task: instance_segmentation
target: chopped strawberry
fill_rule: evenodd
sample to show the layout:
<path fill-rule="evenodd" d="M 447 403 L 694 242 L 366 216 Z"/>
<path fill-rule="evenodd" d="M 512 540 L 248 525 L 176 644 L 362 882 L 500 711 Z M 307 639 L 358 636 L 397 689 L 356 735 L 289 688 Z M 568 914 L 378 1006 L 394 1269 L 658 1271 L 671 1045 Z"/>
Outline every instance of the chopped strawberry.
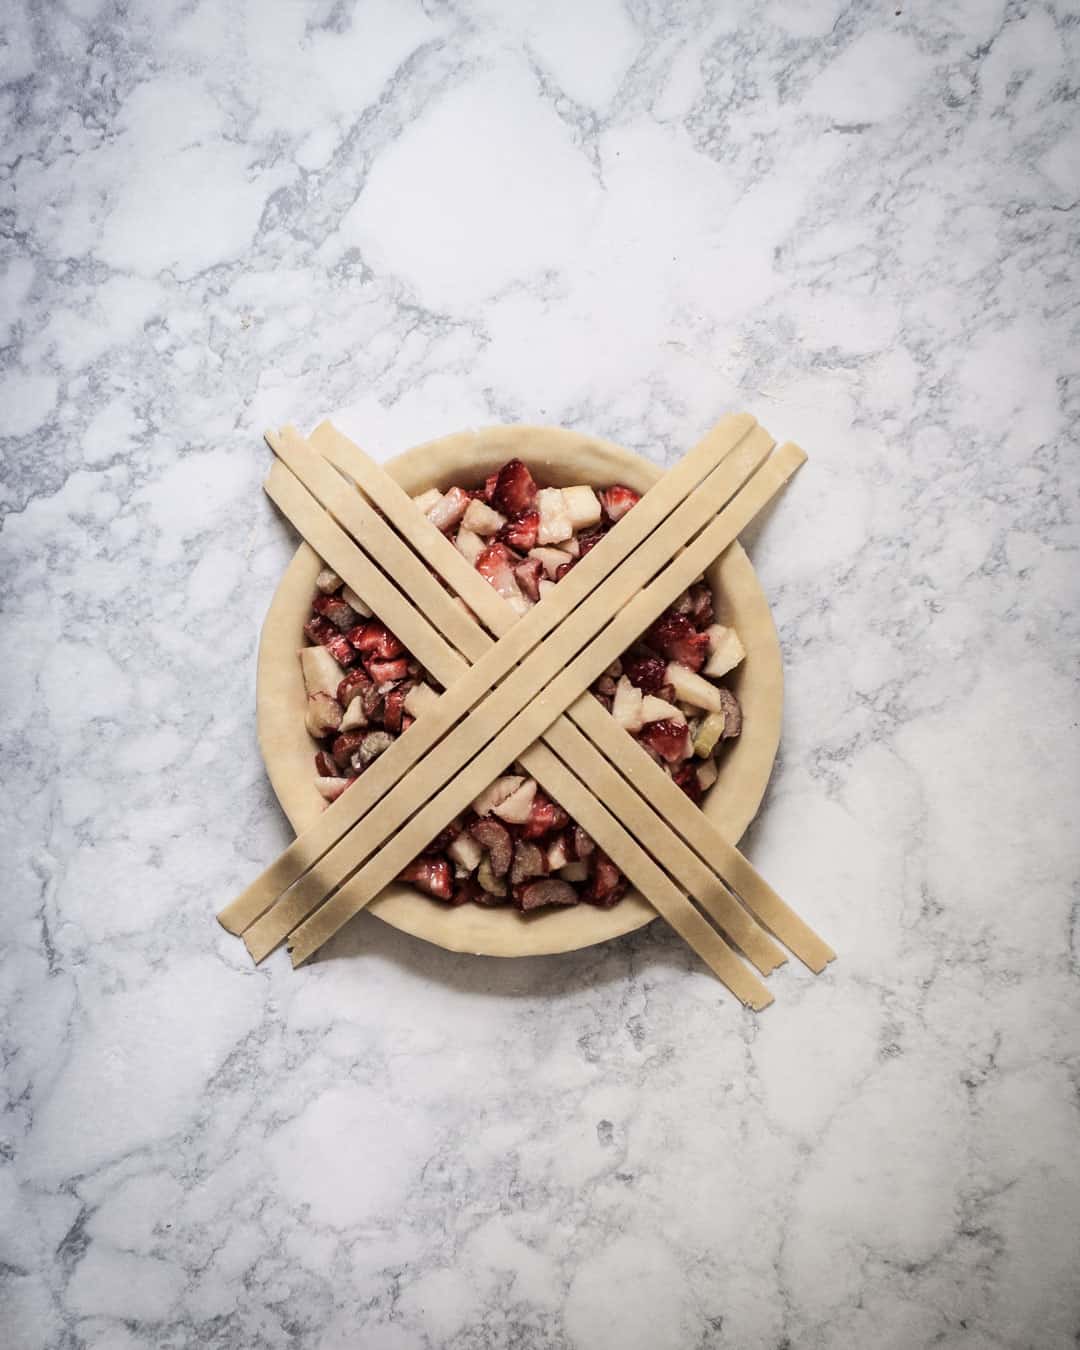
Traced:
<path fill-rule="evenodd" d="M 314 757 L 317 776 L 328 778 L 335 778 L 340 775 L 341 769 L 332 756 L 332 755 L 321 749 Z"/>
<path fill-rule="evenodd" d="M 646 643 L 672 660 L 687 666 L 695 672 L 700 671 L 709 653 L 709 640 L 707 634 L 697 632 L 687 616 L 668 612 L 661 616 L 649 629 L 645 636 Z"/>
<path fill-rule="evenodd" d="M 366 672 L 360 667 L 356 667 L 348 672 L 338 685 L 337 694 L 337 700 L 343 708 L 347 708 L 351 702 L 362 690 L 366 686 L 371 686 L 372 681 Z"/>
<path fill-rule="evenodd" d="M 337 631 L 329 621 L 321 616 L 313 616 L 304 625 L 304 634 L 316 645 L 326 645 L 329 641 L 338 636 Z"/>
<path fill-rule="evenodd" d="M 507 598 L 520 594 L 512 567 L 517 560 L 504 544 L 497 541 L 488 545 L 478 556 L 475 565 L 476 570 L 488 581 L 499 594 Z"/>
<path fill-rule="evenodd" d="M 334 740 L 332 746 L 332 754 L 337 766 L 338 773 L 350 763 L 352 755 L 359 749 L 365 735 L 365 731 L 352 731 L 339 734 Z"/>
<path fill-rule="evenodd" d="M 615 485 L 599 494 L 604 516 L 614 524 L 640 500 L 640 494 L 623 485 Z"/>
<path fill-rule="evenodd" d="M 489 854 L 492 871 L 496 877 L 504 876 L 510 867 L 512 856 L 512 843 L 510 834 L 504 825 L 491 817 L 484 817 L 474 822 L 469 828 L 473 837 Z"/>
<path fill-rule="evenodd" d="M 387 660 L 368 658 L 366 662 L 366 668 L 373 681 L 377 686 L 407 678 L 408 673 L 408 663 L 405 659 Z"/>
<path fill-rule="evenodd" d="M 690 617 L 699 629 L 705 628 L 712 624 L 715 619 L 713 593 L 708 585 L 696 585 L 690 588 L 691 608 Z"/>
<path fill-rule="evenodd" d="M 644 655 L 626 658 L 623 662 L 623 670 L 630 682 L 644 693 L 651 694 L 658 694 L 666 680 L 666 663 L 657 657 Z"/>
<path fill-rule="evenodd" d="M 587 884 L 582 891 L 581 898 L 601 908 L 610 908 L 621 898 L 626 886 L 625 878 L 616 866 L 603 852 L 598 850 L 593 861 L 591 875 Z"/>
<path fill-rule="evenodd" d="M 538 559 L 529 558 L 513 567 L 514 575 L 522 591 L 533 601 L 539 601 L 539 583 L 543 573 L 542 563 Z"/>
<path fill-rule="evenodd" d="M 413 724 L 415 722 L 415 718 L 409 714 L 405 714 L 402 719 L 401 729 L 402 733 L 406 732 Z"/>
<path fill-rule="evenodd" d="M 571 834 L 573 847 L 573 855 L 578 861 L 591 855 L 595 848 L 595 843 L 582 827 L 574 823 Z"/>
<path fill-rule="evenodd" d="M 469 495 L 458 487 L 451 487 L 427 513 L 428 520 L 442 531 L 447 532 L 457 525 L 465 513 L 470 500 Z"/>
<path fill-rule="evenodd" d="M 369 722 L 381 720 L 383 705 L 383 697 L 375 683 L 370 680 L 361 690 L 362 705 L 364 713 Z"/>
<path fill-rule="evenodd" d="M 530 815 L 521 830 L 522 838 L 529 840 L 539 839 L 550 831 L 563 829 L 569 822 L 570 818 L 565 810 L 537 789 L 530 810 Z"/>
<path fill-rule="evenodd" d="M 506 523 L 498 532 L 496 538 L 518 552 L 525 553 L 536 546 L 539 521 L 539 513 L 534 507 L 519 513 Z"/>
<path fill-rule="evenodd" d="M 401 871 L 398 879 L 409 882 L 426 893 L 440 899 L 449 900 L 453 893 L 452 874 L 449 862 L 445 859 L 423 858 L 414 861 Z"/>
<path fill-rule="evenodd" d="M 499 476 L 499 471 L 496 471 L 486 477 L 484 486 L 480 494 L 482 498 L 488 505 L 492 505 Z"/>
<path fill-rule="evenodd" d="M 676 783 L 696 805 L 700 803 L 704 794 L 694 763 L 687 761 L 673 771 L 672 776 Z"/>
<path fill-rule="evenodd" d="M 353 608 L 338 595 L 319 594 L 313 599 L 312 608 L 315 613 L 325 618 L 340 631 L 345 632 L 356 625 L 359 616 Z"/>
<path fill-rule="evenodd" d="M 404 702 L 413 684 L 404 682 L 397 685 L 385 695 L 383 715 L 383 724 L 386 730 L 397 733 L 401 731 L 404 712 Z"/>
<path fill-rule="evenodd" d="M 521 460 L 515 458 L 503 465 L 498 474 L 492 497 L 491 504 L 506 515 L 512 517 L 533 507 L 536 501 L 537 487 L 528 469 Z"/>
<path fill-rule="evenodd" d="M 576 537 L 580 551 L 578 556 L 582 559 L 594 547 L 599 543 L 606 533 L 606 529 L 601 525 L 578 531 Z"/>
<path fill-rule="evenodd" d="M 638 735 L 639 739 L 657 753 L 666 762 L 670 764 L 677 763 L 690 757 L 689 731 L 686 722 L 678 722 L 671 718 L 665 718 L 646 724 Z"/>
<path fill-rule="evenodd" d="M 543 875 L 546 869 L 544 855 L 536 844 L 519 839 L 515 842 L 509 880 L 515 886 L 533 877 Z"/>
<path fill-rule="evenodd" d="M 322 643 L 341 667 L 347 667 L 353 664 L 358 658 L 358 654 L 348 641 L 345 636 L 335 631 L 333 637 Z"/>
<path fill-rule="evenodd" d="M 401 655 L 405 650 L 404 646 L 378 619 L 371 619 L 365 624 L 353 629 L 348 635 L 349 640 L 358 651 L 367 655 L 373 655 L 384 660 L 391 660 Z"/>
<path fill-rule="evenodd" d="M 451 898 L 451 903 L 455 906 L 459 906 L 469 902 L 481 903 L 482 889 L 472 875 L 458 881 Z"/>
<path fill-rule="evenodd" d="M 567 881 L 555 879 L 546 879 L 531 882 L 515 888 L 514 895 L 519 907 L 526 912 L 549 905 L 571 906 L 578 903 L 579 897 L 574 887 Z"/>
<path fill-rule="evenodd" d="M 553 579 L 556 582 L 560 581 L 572 568 L 579 559 L 570 557 L 567 561 L 556 568 Z"/>

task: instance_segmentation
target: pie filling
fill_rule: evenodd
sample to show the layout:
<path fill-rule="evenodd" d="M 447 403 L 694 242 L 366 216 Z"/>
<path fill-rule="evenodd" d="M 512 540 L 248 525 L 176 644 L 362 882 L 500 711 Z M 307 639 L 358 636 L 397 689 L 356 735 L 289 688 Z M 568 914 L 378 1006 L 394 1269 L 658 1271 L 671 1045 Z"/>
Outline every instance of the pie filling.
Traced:
<path fill-rule="evenodd" d="M 628 886 L 623 874 L 574 821 L 523 772 L 513 771 L 496 780 L 401 873 L 400 879 L 449 904 L 515 905 L 523 911 L 587 902 L 607 909 L 619 901 Z M 735 694 L 720 682 L 746 655 L 735 630 L 714 622 L 712 592 L 703 579 L 691 586 L 592 686 L 592 693 L 696 804 L 716 779 L 722 746 L 741 731 L 741 709 Z M 338 798 L 438 695 L 433 681 L 400 641 L 329 568 L 321 570 L 305 633 L 312 645 L 299 652 L 307 694 L 306 728 L 319 747 L 315 757 L 316 785 L 327 802 Z M 590 486 L 538 487 L 525 463 L 515 458 L 490 475 L 481 489 L 431 489 L 413 500 L 508 603 L 522 615 L 540 600 L 640 498 L 634 490 L 618 484 L 597 492 Z"/>

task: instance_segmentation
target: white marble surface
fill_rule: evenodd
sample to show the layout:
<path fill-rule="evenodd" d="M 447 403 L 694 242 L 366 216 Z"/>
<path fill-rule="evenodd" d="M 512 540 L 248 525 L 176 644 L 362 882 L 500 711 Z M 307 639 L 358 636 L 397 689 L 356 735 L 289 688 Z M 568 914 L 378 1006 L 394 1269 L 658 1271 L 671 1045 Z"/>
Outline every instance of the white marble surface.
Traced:
<path fill-rule="evenodd" d="M 0 1341 L 7 1350 L 155 1347 L 587 1350 L 1074 1347 L 1080 1337 L 1080 902 L 1077 898 L 1077 488 L 1080 25 L 1073 5 L 967 0 L 920 5 L 652 0 L 379 0 L 358 4 L 222 0 L 6 1 L 0 21 L 0 379 L 3 839 Z M 362 915 L 319 965 L 294 974 L 281 954 L 256 973 L 211 916 L 287 839 L 255 751 L 252 691 L 257 630 L 291 540 L 260 491 L 266 423 L 329 415 L 382 454 L 465 424 L 527 419 L 587 428 L 668 462 L 731 407 L 806 445 L 812 461 L 751 545 L 782 629 L 789 684 L 783 754 L 748 852 L 842 953 L 823 979 L 786 967 L 766 1015 L 745 1014 L 661 926 L 607 948 L 533 963 L 485 963 L 427 948 Z"/>

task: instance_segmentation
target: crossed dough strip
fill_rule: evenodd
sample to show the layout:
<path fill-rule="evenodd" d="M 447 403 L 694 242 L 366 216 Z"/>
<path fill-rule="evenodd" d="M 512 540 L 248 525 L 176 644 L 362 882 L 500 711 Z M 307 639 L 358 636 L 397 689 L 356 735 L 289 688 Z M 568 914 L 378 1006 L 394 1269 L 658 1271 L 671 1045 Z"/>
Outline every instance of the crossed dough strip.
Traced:
<path fill-rule="evenodd" d="M 635 838 L 648 838 L 653 856 L 674 874 L 729 936 L 765 975 L 786 959 L 784 953 L 755 923 L 720 880 L 647 806 L 565 718 L 561 717 L 545 735 L 551 745 L 580 770 L 578 760 L 590 766 L 585 778 L 604 793 L 610 808 Z M 315 889 L 305 885 L 287 896 L 245 932 L 245 940 L 254 959 L 261 961 L 308 911 Z M 330 523 L 312 499 L 292 487 L 277 498 L 302 535 L 318 529 L 321 544 L 340 528 Z M 433 645 L 439 650 L 431 672 L 445 685 L 452 685 L 466 670 L 459 656 L 437 638 Z M 355 545 L 336 537 L 335 570 L 344 575 L 353 559 Z M 457 607 L 444 591 L 439 609 Z M 528 751 L 520 758 L 529 772 L 533 772 Z M 416 516 L 416 508 L 406 497 L 405 508 Z"/>
<path fill-rule="evenodd" d="M 302 963 L 385 886 L 508 763 L 525 751 L 651 621 L 714 560 L 806 459 L 800 448 L 788 443 L 763 466 L 712 523 L 619 612 L 618 616 L 473 760 L 310 918 L 293 932 L 290 944 L 294 966 Z M 411 791 L 401 792 L 402 784 L 372 814 L 372 820 L 382 812 L 376 839 L 381 841 L 391 820 L 401 825 L 416 802 Z M 622 869 L 634 884 L 656 865 L 627 835 L 629 866 Z M 516 681 L 512 676 L 483 706 L 487 707 Z M 544 654 L 539 652 L 529 664 L 531 672 L 543 669 Z M 456 732 L 429 759 L 430 766 L 455 738 Z M 563 654 L 549 647 L 550 658 L 560 665 Z M 650 894 L 653 882 L 645 879 L 643 893 Z M 595 837 L 607 852 L 603 837 Z M 618 854 L 610 855 L 622 867 Z M 663 914 L 662 899 L 656 905 Z"/>
<path fill-rule="evenodd" d="M 436 707 L 396 740 L 349 791 L 341 796 L 217 917 L 226 929 L 240 935 L 331 847 L 463 715 L 611 572 L 700 482 L 721 470 L 756 427 L 753 417 L 726 418 L 643 498 L 595 548 L 567 575 L 552 594 L 514 624 L 493 650 L 476 624 L 470 622 L 461 648 L 475 665 L 446 690 Z M 341 518 L 358 519 L 353 508 L 361 495 L 313 452 L 296 432 L 287 428 L 271 443 L 286 463 L 309 468 L 325 505 Z M 427 665 L 433 646 L 424 634 L 419 645 L 412 648 L 409 634 L 416 630 L 419 617 L 399 592 L 378 585 L 370 592 L 360 589 L 370 605 Z M 321 510 L 300 532 L 330 566 L 348 565 L 328 517 Z M 505 603 L 460 557 L 460 563 L 489 593 L 476 596 L 475 612 L 505 626 Z M 414 592 L 419 602 L 438 612 L 447 597 L 435 577 L 422 568 L 425 579 Z M 266 483 L 267 491 L 282 509 L 291 476 L 275 463 Z M 416 560 L 378 517 L 372 536 L 405 553 Z M 756 448 L 725 494 L 729 495 L 761 456 Z M 371 580 L 365 561 L 364 579 Z"/>
<path fill-rule="evenodd" d="M 711 822 L 597 700 L 584 694 L 566 710 L 568 715 L 660 816 L 690 844 L 739 897 L 747 909 L 816 975 L 836 956 L 832 948 L 784 901 L 738 849 Z M 420 513 L 400 484 L 327 420 L 315 427 L 309 442 L 358 484 L 363 492 L 422 554 L 494 633 L 502 635 L 517 621 L 517 615 L 463 557 L 447 537 Z M 561 718 L 543 738 L 574 765 L 586 754 L 579 742 L 572 751 Z M 769 973 L 758 958 L 728 931 L 763 973 Z M 443 614 L 448 596 L 440 590 L 437 613 Z M 683 863 L 677 873 L 686 879 L 694 875 Z M 600 767 L 590 759 L 597 784 Z M 604 777 L 604 792 L 609 791 L 611 779 Z M 636 837 L 652 840 L 652 830 Z M 708 909 L 709 903 L 701 894 L 699 898 Z"/>
<path fill-rule="evenodd" d="M 358 811 L 371 809 L 363 827 L 339 839 L 276 906 L 245 933 L 245 940 L 257 961 L 270 951 L 346 877 L 385 835 L 398 827 L 440 783 L 448 782 L 455 772 L 530 701 L 542 708 L 542 687 L 557 674 L 559 667 L 608 622 L 610 614 L 642 592 L 642 585 L 665 559 L 707 521 L 768 452 L 773 442 L 757 427 L 706 479 L 704 485 L 667 517 L 645 545 L 653 561 L 643 560 L 641 548 L 622 563 L 558 630 L 559 642 L 542 644 L 427 757 L 421 774 L 413 774 L 389 794 L 386 773 L 368 782 L 399 746 L 425 724 L 433 741 L 434 715 L 454 703 L 454 694 L 474 700 L 470 688 L 493 661 L 507 653 L 518 630 L 543 608 L 538 606 L 465 675 L 459 675 L 431 713 L 421 719 L 377 760 L 348 794 Z M 749 922 L 728 892 L 715 903 L 725 902 L 730 922 L 738 926 L 767 969 L 774 969 L 779 950 Z M 287 486 L 297 511 L 302 487 L 288 483 L 287 470 L 276 464 L 267 489 L 284 510 Z M 283 447 L 298 467 L 303 467 L 302 443 Z M 330 532 L 316 517 L 311 523 L 321 536 L 308 541 L 318 548 Z M 600 544 L 570 574 L 571 579 L 599 549 Z M 336 508 L 346 518 L 349 497 Z M 326 559 L 337 567 L 336 554 Z"/>

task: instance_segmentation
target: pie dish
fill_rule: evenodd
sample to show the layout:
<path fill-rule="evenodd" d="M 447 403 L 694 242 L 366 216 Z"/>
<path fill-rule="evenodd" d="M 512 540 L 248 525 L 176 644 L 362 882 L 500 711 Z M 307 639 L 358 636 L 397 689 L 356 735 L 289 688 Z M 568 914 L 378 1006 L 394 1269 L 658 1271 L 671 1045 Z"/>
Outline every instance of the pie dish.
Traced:
<path fill-rule="evenodd" d="M 747 654 L 730 681 L 743 708 L 743 731 L 720 760 L 720 773 L 700 808 L 733 843 L 740 837 L 759 806 L 774 761 L 779 735 L 782 681 L 779 645 L 766 600 L 744 551 L 735 543 L 707 573 L 719 621 L 738 630 Z M 384 466 L 409 494 L 480 481 L 510 458 L 524 459 L 540 482 L 560 487 L 586 482 L 600 489 L 617 482 L 644 493 L 662 472 L 649 462 L 614 445 L 575 432 L 545 427 L 495 427 L 449 436 L 405 452 Z M 274 597 L 263 629 L 258 668 L 258 725 L 260 744 L 273 787 L 295 830 L 303 831 L 325 808 L 312 776 L 312 743 L 304 727 L 306 696 L 298 658 L 321 560 L 306 543 L 299 548 Z M 632 890 L 611 910 L 582 905 L 525 916 L 511 907 L 443 906 L 402 882 L 389 887 L 369 906 L 378 916 L 398 928 L 452 950 L 503 956 L 554 953 L 582 947 L 634 930 L 656 917 L 654 909 Z"/>

